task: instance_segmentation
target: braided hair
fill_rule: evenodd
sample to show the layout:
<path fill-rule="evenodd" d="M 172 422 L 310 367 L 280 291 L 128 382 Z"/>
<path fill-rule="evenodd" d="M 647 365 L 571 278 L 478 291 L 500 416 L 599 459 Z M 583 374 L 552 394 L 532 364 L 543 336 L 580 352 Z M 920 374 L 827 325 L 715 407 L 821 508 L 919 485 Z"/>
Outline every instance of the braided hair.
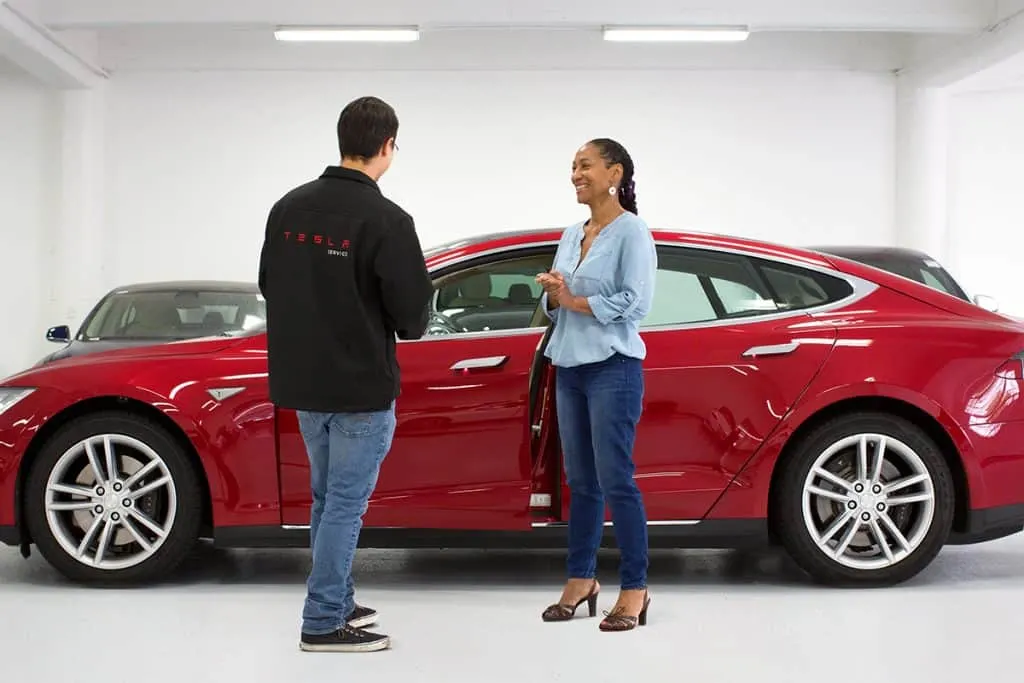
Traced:
<path fill-rule="evenodd" d="M 624 147 L 616 141 L 608 138 L 598 138 L 590 141 L 598 150 L 602 158 L 608 165 L 621 164 L 623 168 L 623 175 L 621 184 L 618 190 L 619 201 L 623 208 L 637 215 L 637 208 L 634 175 L 634 166 L 633 161 Z"/>

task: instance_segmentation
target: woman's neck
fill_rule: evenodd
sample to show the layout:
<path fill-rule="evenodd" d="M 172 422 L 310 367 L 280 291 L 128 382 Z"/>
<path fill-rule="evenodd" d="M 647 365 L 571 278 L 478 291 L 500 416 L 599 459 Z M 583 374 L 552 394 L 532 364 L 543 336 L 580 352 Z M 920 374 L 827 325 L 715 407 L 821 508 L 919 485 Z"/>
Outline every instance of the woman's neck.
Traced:
<path fill-rule="evenodd" d="M 591 205 L 591 217 L 588 222 L 589 226 L 599 230 L 606 226 L 624 212 L 624 210 L 615 199 L 609 196 L 609 198 Z"/>

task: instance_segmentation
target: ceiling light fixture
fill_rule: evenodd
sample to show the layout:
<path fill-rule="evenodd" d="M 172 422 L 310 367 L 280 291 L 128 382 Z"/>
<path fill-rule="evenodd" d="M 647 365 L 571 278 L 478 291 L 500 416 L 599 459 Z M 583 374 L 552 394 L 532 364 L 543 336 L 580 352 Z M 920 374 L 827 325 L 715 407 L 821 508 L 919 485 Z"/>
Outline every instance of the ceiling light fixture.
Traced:
<path fill-rule="evenodd" d="M 648 28 L 606 27 L 603 32 L 605 41 L 620 42 L 738 42 L 746 40 L 749 36 L 749 29 L 737 27 L 725 28 L 663 28 L 654 27 Z"/>
<path fill-rule="evenodd" d="M 417 28 L 407 28 L 280 28 L 275 31 L 275 38 L 280 41 L 295 42 L 411 42 L 419 40 L 419 32 Z"/>

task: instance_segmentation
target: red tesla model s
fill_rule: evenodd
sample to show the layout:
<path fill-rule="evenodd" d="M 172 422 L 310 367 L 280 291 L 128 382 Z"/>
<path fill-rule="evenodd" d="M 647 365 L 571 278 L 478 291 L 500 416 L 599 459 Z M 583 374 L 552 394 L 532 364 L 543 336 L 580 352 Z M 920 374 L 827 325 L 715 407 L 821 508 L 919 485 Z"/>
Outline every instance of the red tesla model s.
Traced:
<path fill-rule="evenodd" d="M 648 507 L 651 547 L 732 547 L 779 543 L 815 580 L 834 584 L 891 586 L 924 570 L 946 543 L 977 543 L 1024 529 L 1024 405 L 1018 401 L 1024 376 L 1024 325 L 908 279 L 835 256 L 724 236 L 658 231 L 657 295 L 642 332 L 647 345 L 645 403 L 635 448 L 636 476 Z M 156 580 L 170 572 L 200 537 L 226 547 L 307 546 L 310 503 L 308 464 L 293 412 L 276 409 L 267 399 L 265 334 L 257 331 L 99 353 L 42 365 L 0 382 L 0 540 L 28 552 L 33 543 L 53 566 L 76 581 L 105 584 Z M 430 331 L 423 339 L 398 343 L 403 380 L 396 437 L 365 518 L 361 545 L 376 547 L 562 547 L 569 496 L 561 470 L 550 369 L 542 353 L 549 332 L 534 276 L 550 266 L 560 233 L 542 231 L 494 234 L 443 245 L 425 254 L 435 283 Z M 609 521 L 605 543 L 615 543 Z"/>

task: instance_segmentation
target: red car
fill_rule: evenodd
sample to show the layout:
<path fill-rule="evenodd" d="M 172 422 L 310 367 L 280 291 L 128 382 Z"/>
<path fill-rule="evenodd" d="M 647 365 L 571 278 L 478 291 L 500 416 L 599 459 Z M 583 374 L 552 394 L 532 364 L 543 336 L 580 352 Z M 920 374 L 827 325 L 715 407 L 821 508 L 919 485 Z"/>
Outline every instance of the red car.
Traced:
<path fill-rule="evenodd" d="M 835 256 L 724 236 L 657 231 L 659 262 L 655 301 L 642 331 L 647 345 L 645 406 L 635 447 L 636 476 L 646 501 L 652 547 L 732 547 L 780 543 L 815 580 L 832 584 L 890 585 L 913 577 L 930 563 L 945 543 L 979 543 L 1024 529 L 1024 405 L 1018 401 L 1024 376 L 1024 325 L 905 278 Z M 0 383 L 0 540 L 28 552 L 33 543 L 56 569 L 77 581 L 111 583 L 151 581 L 167 575 L 201 537 L 225 547 L 307 546 L 310 503 L 308 463 L 294 414 L 267 400 L 265 335 L 261 331 L 98 353 L 39 366 Z M 534 277 L 551 264 L 559 231 L 496 234 L 450 243 L 425 254 L 436 285 L 429 335 L 398 345 L 403 378 L 395 441 L 366 514 L 363 547 L 564 547 L 568 494 L 561 468 L 550 368 L 542 354 L 548 330 Z"/>

